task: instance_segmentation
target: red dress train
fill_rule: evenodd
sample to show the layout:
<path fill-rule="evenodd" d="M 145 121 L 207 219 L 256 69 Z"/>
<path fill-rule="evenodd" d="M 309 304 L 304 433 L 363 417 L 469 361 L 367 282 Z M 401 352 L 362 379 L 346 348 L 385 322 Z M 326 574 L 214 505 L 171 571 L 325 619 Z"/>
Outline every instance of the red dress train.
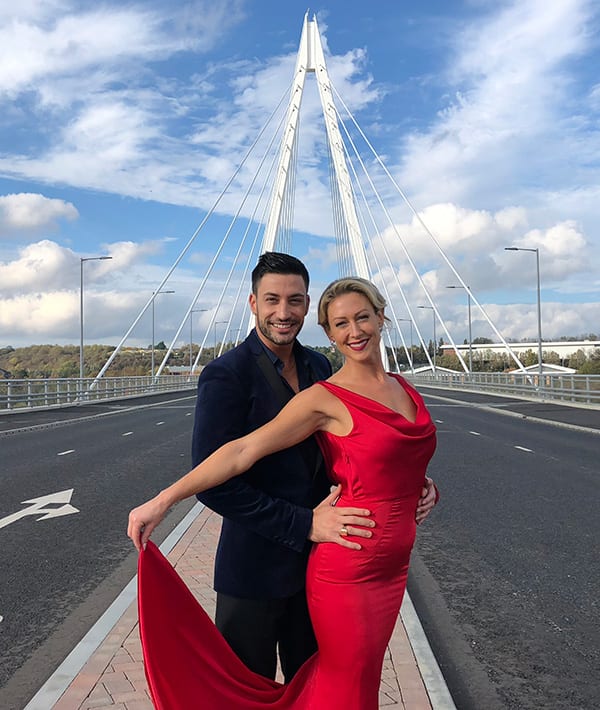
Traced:
<path fill-rule="evenodd" d="M 369 508 L 376 523 L 372 539 L 361 540 L 362 551 L 349 550 L 332 542 L 313 546 L 307 570 L 307 599 L 319 649 L 303 666 L 288 686 L 253 673 L 238 659 L 179 576 L 151 542 L 139 558 L 139 617 L 146 675 L 156 709 L 165 710 L 377 710 L 379 687 L 384 654 L 397 618 L 405 588 L 410 554 L 416 533 L 415 512 L 427 465 L 435 448 L 435 428 L 419 394 L 400 377 L 396 377 L 417 405 L 417 415 L 414 424 L 384 405 L 328 382 L 319 382 L 347 406 L 354 424 L 351 433 L 343 437 L 319 432 L 318 437 L 332 480 L 344 486 L 338 505 Z"/>

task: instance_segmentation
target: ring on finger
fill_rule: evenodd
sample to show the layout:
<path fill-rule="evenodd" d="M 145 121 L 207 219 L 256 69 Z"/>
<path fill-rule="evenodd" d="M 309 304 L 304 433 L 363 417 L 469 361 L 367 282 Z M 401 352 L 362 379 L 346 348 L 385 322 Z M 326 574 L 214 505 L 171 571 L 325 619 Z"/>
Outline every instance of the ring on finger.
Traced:
<path fill-rule="evenodd" d="M 348 536 L 349 532 L 347 527 L 346 526 L 342 526 L 340 530 L 340 535 L 344 537 Z"/>

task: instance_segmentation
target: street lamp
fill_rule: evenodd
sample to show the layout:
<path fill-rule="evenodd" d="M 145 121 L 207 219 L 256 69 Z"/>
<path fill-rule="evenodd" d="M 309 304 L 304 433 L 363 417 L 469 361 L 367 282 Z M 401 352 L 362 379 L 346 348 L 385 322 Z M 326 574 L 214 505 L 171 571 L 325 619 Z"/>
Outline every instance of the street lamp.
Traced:
<path fill-rule="evenodd" d="M 190 312 L 190 347 L 189 351 L 190 373 L 190 377 L 192 376 L 193 358 L 192 348 L 193 344 L 193 313 L 201 312 L 205 312 L 209 309 L 192 309 Z"/>
<path fill-rule="evenodd" d="M 152 293 L 152 331 L 151 354 L 151 377 L 154 378 L 155 366 L 155 296 L 159 294 L 172 294 L 176 292 L 173 290 L 160 290 Z"/>
<path fill-rule="evenodd" d="M 469 286 L 455 285 L 450 285 L 445 288 L 453 289 L 464 288 L 467 293 L 468 315 L 468 328 L 469 360 L 469 373 L 471 374 L 473 369 L 472 364 L 472 331 L 471 308 L 471 294 Z"/>
<path fill-rule="evenodd" d="M 394 360 L 398 371 L 399 371 L 399 366 L 397 356 L 397 348 L 398 350 L 397 341 L 397 330 L 396 326 L 386 323 L 384 327 L 389 336 L 390 346 L 392 350 Z M 392 332 L 394 337 L 392 338 Z"/>
<path fill-rule="evenodd" d="M 84 266 L 84 262 L 95 260 L 111 260 L 112 256 L 101 256 L 97 257 L 80 257 L 80 364 L 79 373 L 80 380 L 83 380 L 84 376 Z"/>
<path fill-rule="evenodd" d="M 234 341 L 234 346 L 238 344 L 237 343 L 238 338 L 236 335 L 236 338 L 232 337 L 241 331 L 241 328 L 237 328 L 237 329 L 230 331 L 230 333 L 233 343 Z"/>
<path fill-rule="evenodd" d="M 543 371 L 542 354 L 542 335 L 541 312 L 541 295 L 540 276 L 539 253 L 539 248 L 507 247 L 505 247 L 505 250 L 512 251 L 523 251 L 534 252 L 536 255 L 537 290 L 537 308 L 538 330 L 538 360 L 539 382 L 539 386 L 542 387 L 542 375 Z"/>
<path fill-rule="evenodd" d="M 214 326 L 214 360 L 217 356 L 216 352 L 217 348 L 217 325 L 229 322 L 226 320 L 222 320 L 224 321 L 215 321 Z"/>
<path fill-rule="evenodd" d="M 414 372 L 413 355 L 413 336 L 412 323 L 412 319 L 408 318 L 398 318 L 397 321 L 409 322 L 410 328 L 410 359 L 409 357 L 410 362 L 411 372 L 415 373 Z"/>
<path fill-rule="evenodd" d="M 425 309 L 432 310 L 433 322 L 433 374 L 435 379 L 436 373 L 436 352 L 437 348 L 436 327 L 436 317 L 435 310 L 432 306 L 418 305 L 417 307 L 420 309 Z"/>

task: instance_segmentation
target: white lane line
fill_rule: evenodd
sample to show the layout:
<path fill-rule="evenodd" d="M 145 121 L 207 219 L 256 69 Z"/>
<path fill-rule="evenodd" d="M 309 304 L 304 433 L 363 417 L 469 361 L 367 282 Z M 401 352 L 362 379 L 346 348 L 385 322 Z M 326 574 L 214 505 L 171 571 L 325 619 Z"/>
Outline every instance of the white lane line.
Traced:
<path fill-rule="evenodd" d="M 515 445 L 514 449 L 515 448 L 522 451 L 532 453 L 533 451 L 533 450 L 521 446 Z"/>
<path fill-rule="evenodd" d="M 159 426 L 164 424 L 166 422 L 162 421 L 160 421 L 156 423 L 156 426 Z"/>
<path fill-rule="evenodd" d="M 71 449 L 72 450 L 68 450 L 61 452 L 57 453 L 57 456 L 62 456 L 70 454 L 75 452 L 75 450 Z"/>
<path fill-rule="evenodd" d="M 469 431 L 469 433 L 476 436 L 480 436 L 481 434 L 475 431 Z"/>
<path fill-rule="evenodd" d="M 123 437 L 132 435 L 134 433 L 131 431 L 127 432 L 126 432 L 122 434 Z"/>

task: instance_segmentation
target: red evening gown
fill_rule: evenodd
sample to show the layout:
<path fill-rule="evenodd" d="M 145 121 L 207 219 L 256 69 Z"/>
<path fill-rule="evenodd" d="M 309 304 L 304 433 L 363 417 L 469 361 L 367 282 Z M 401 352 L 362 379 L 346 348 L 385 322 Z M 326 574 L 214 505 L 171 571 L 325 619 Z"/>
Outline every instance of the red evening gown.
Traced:
<path fill-rule="evenodd" d="M 146 674 L 155 707 L 161 710 L 376 710 L 384 654 L 398 615 L 406 583 L 410 555 L 416 532 L 415 513 L 427 466 L 435 448 L 435 428 L 420 395 L 400 377 L 396 377 L 417 406 L 415 423 L 380 403 L 328 382 L 319 383 L 343 402 L 351 414 L 354 428 L 344 437 L 322 432 L 317 434 L 332 480 L 344 487 L 337 505 L 369 508 L 376 523 L 372 539 L 361 539 L 362 551 L 350 550 L 334 543 L 314 544 L 307 569 L 307 598 L 319 649 L 303 666 L 287 686 L 250 672 L 233 652 L 176 572 L 151 542 L 139 559 L 139 618 Z"/>

